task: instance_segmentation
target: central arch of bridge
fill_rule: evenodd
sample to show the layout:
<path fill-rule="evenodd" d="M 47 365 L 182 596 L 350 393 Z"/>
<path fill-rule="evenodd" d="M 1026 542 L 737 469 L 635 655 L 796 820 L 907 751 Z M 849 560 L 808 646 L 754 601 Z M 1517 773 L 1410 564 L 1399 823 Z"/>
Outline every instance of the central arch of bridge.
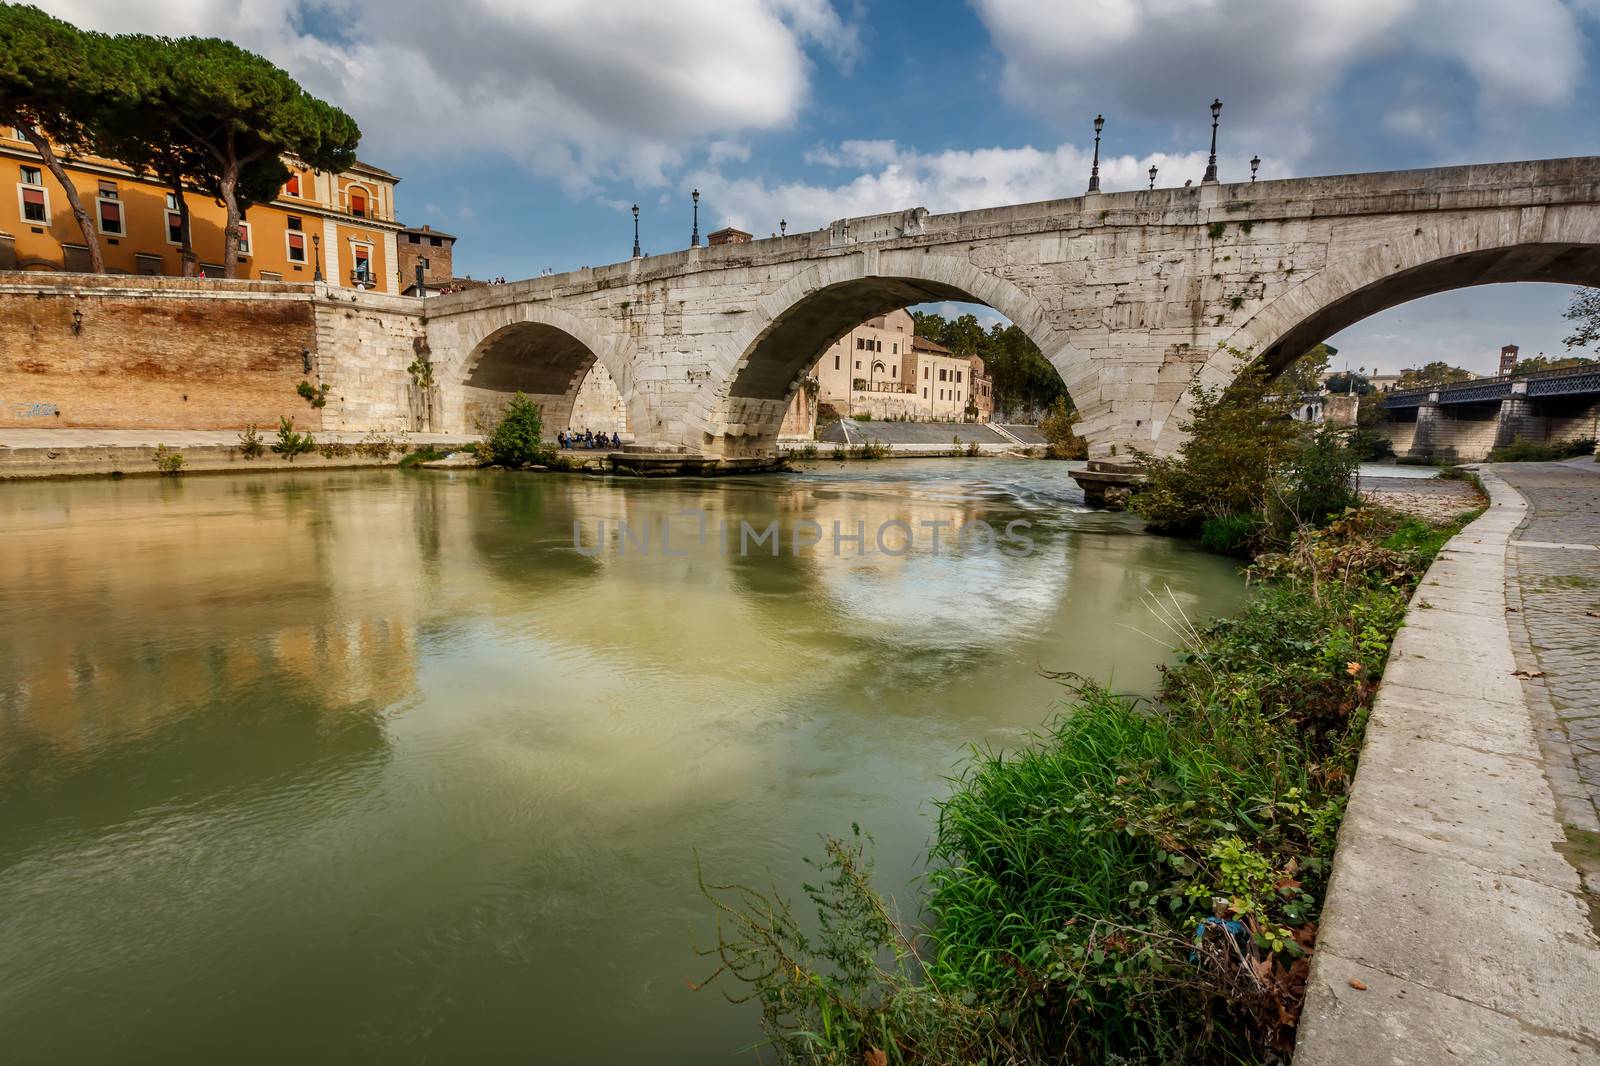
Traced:
<path fill-rule="evenodd" d="M 808 371 L 835 341 L 871 318 L 916 304 L 949 301 L 988 305 L 1025 331 L 1063 378 L 1070 394 L 1093 373 L 1086 359 L 1071 349 L 1065 337 L 1050 327 L 1040 306 L 1021 289 L 965 261 L 919 253 L 879 257 L 876 267 L 855 256 L 814 266 L 762 301 L 754 321 L 734 342 L 737 358 L 705 418 L 705 448 L 732 457 L 773 452 L 786 409 Z"/>

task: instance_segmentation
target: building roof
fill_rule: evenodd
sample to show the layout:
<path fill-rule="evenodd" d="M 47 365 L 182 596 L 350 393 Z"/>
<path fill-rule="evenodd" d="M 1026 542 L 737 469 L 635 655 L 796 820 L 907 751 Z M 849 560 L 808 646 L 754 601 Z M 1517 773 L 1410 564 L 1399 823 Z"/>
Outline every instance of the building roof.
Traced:
<path fill-rule="evenodd" d="M 713 232 L 708 234 L 708 239 L 721 236 L 750 238 L 752 235 L 749 233 L 730 226 Z"/>
<path fill-rule="evenodd" d="M 349 169 L 353 171 L 359 171 L 391 180 L 397 184 L 401 179 L 393 173 L 366 163 L 358 159 L 353 162 Z"/>
<path fill-rule="evenodd" d="M 935 341 L 919 336 L 914 336 L 912 342 L 913 351 L 926 351 L 931 353 L 949 356 L 953 354 L 949 348 Z"/>
<path fill-rule="evenodd" d="M 420 227 L 402 226 L 401 233 L 411 233 L 443 238 L 454 241 L 458 239 L 457 235 L 453 235 L 445 232 L 433 229 L 428 225 L 424 225 Z"/>

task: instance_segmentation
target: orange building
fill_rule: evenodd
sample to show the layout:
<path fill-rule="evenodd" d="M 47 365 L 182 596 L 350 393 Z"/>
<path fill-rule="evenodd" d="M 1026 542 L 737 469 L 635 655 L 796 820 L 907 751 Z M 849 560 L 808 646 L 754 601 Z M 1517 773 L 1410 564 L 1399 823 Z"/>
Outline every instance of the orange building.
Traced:
<path fill-rule="evenodd" d="M 400 293 L 394 195 L 398 177 L 359 161 L 347 171 L 330 175 L 292 167 L 290 178 L 276 200 L 251 207 L 244 216 L 238 278 L 310 283 L 319 273 L 329 284 Z M 172 196 L 163 185 L 112 160 L 89 157 L 63 162 L 83 204 L 95 220 L 109 273 L 181 276 L 179 216 Z M 61 187 L 20 131 L 0 126 L 0 186 L 13 186 L 14 195 L 0 194 L 0 269 L 88 271 L 88 249 Z M 205 194 L 187 193 L 193 248 L 206 277 L 222 277 L 224 207 Z"/>

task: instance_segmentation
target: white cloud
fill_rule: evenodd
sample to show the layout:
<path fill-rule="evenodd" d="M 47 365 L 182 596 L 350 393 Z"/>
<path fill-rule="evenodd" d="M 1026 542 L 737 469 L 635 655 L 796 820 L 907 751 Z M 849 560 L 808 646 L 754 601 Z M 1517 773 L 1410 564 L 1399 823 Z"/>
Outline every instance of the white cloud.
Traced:
<path fill-rule="evenodd" d="M 1490 110 L 1570 101 L 1581 79 L 1584 62 L 1574 3 L 1595 11 L 1598 0 L 1210 0 L 1097 0 L 1071 5 L 1070 18 L 1059 0 L 972 0 L 1006 62 L 1003 87 L 1012 99 L 1043 113 L 1122 116 L 1143 121 L 1175 122 L 1193 129 L 1197 140 L 1208 134 L 1206 107 L 1213 95 L 1223 98 L 1233 128 L 1224 132 L 1242 143 L 1272 143 L 1291 156 L 1309 151 L 1327 92 L 1361 62 L 1387 55 L 1434 56 L 1460 64 L 1478 83 L 1481 102 Z"/>
<path fill-rule="evenodd" d="M 225 36 L 267 56 L 358 118 L 364 129 L 364 153 L 376 159 L 500 150 L 537 171 L 584 191 L 609 177 L 656 184 L 706 142 L 729 144 L 728 133 L 782 128 L 794 121 L 808 94 L 809 63 L 803 43 L 815 43 L 841 64 L 854 61 L 859 39 L 827 0 L 489 0 L 389 0 L 385 3 L 333 0 L 44 0 L 43 7 L 82 26 L 104 30 Z"/>
<path fill-rule="evenodd" d="M 756 178 L 728 178 L 711 168 L 690 175 L 684 180 L 701 188 L 703 209 L 728 223 L 762 235 L 776 229 L 780 218 L 787 220 L 790 232 L 820 228 L 832 220 L 925 206 L 935 213 L 968 210 L 1081 195 L 1086 189 L 1091 163 L 1091 150 L 1067 143 L 1046 151 L 1031 147 L 923 152 L 888 141 L 857 142 L 815 147 L 806 157 L 813 163 L 863 172 L 836 183 L 789 182 L 771 185 Z M 1185 180 L 1199 181 L 1205 171 L 1206 154 L 1197 152 L 1183 155 L 1113 156 L 1101 160 L 1102 189 L 1107 192 L 1146 188 L 1151 164 L 1158 166 L 1158 187 L 1181 186 Z M 1241 158 L 1223 157 L 1220 166 L 1224 180 L 1240 180 L 1248 176 L 1248 164 Z M 1275 177 L 1287 172 L 1286 165 L 1276 160 L 1264 160 L 1260 177 Z"/>

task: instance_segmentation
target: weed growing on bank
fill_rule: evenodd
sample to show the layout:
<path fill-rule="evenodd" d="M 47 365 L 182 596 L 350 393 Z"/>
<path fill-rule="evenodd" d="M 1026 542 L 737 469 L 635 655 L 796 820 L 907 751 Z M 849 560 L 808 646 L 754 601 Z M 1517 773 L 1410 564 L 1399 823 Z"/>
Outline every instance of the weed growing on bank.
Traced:
<path fill-rule="evenodd" d="M 292 462 L 297 455 L 306 454 L 316 450 L 317 445 L 312 434 L 306 433 L 299 433 L 294 430 L 294 419 L 281 415 L 276 442 L 270 446 L 273 452 L 281 455 L 288 461 Z"/>
<path fill-rule="evenodd" d="M 1303 529 L 1250 568 L 1258 587 L 1239 614 L 1196 628 L 1169 606 L 1164 614 L 1184 648 L 1153 703 L 1127 699 L 1077 677 L 1062 678 L 1073 696 L 1069 707 L 1026 745 L 1012 752 L 975 751 L 940 810 L 917 927 L 907 927 L 873 887 L 865 838 L 830 839 L 807 893 L 817 919 L 802 921 L 785 901 L 744 887 L 704 884 L 720 915 L 714 977 L 760 1006 L 765 1034 L 782 1061 L 797 1063 L 1032 1063 L 1134 1061 L 1211 1063 L 1270 1060 L 1290 1052 L 1333 850 L 1371 699 L 1412 587 L 1458 524 L 1435 526 L 1374 509 L 1350 509 L 1322 529 Z"/>

